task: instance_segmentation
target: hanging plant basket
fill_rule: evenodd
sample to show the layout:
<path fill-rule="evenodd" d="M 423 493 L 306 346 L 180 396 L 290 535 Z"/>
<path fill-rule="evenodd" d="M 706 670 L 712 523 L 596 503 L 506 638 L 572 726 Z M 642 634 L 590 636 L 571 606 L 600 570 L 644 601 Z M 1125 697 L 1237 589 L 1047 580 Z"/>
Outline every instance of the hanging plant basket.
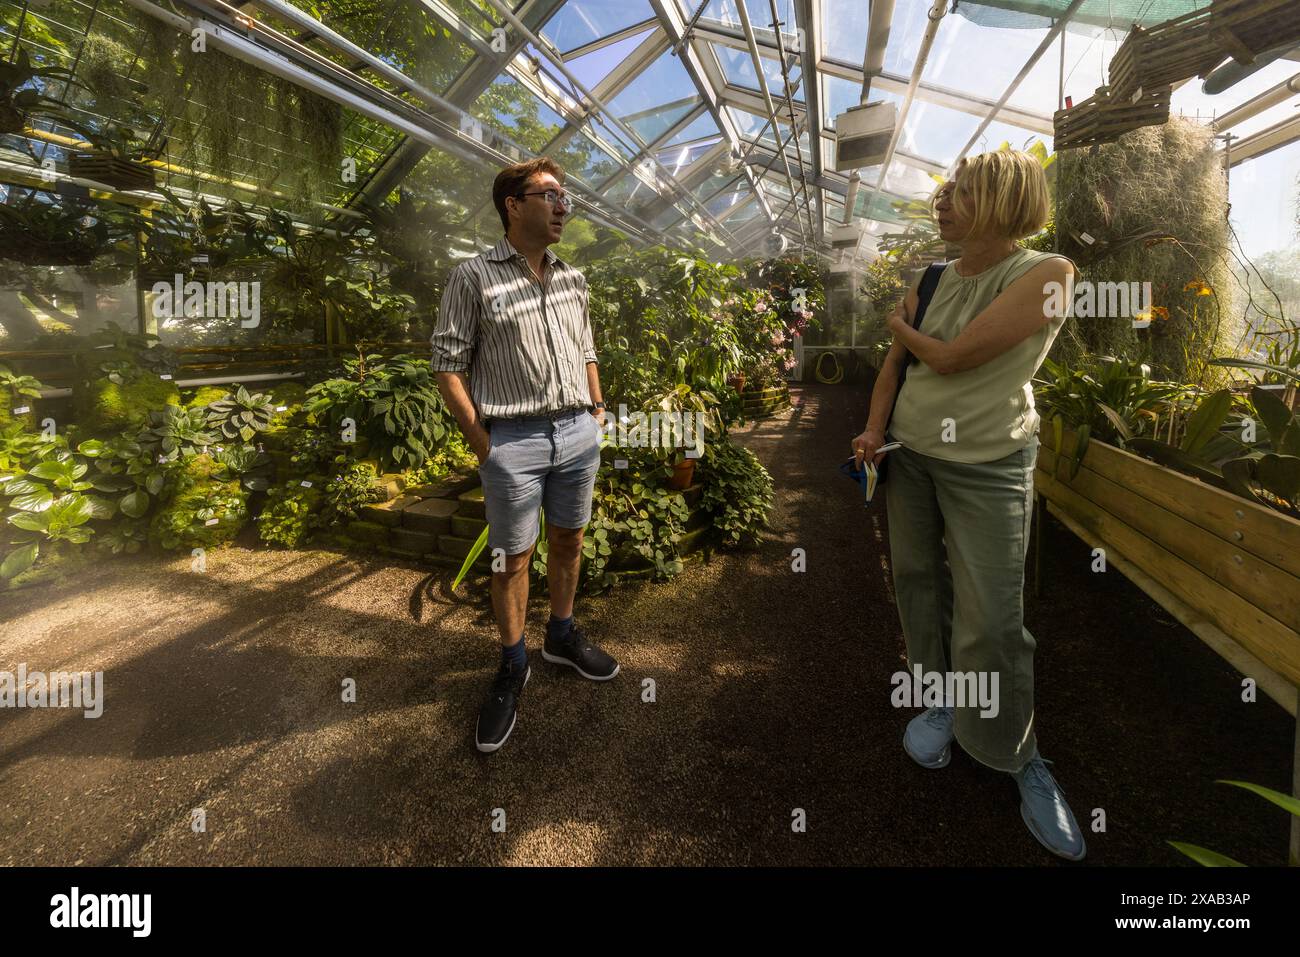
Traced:
<path fill-rule="evenodd" d="M 1214 0 L 1210 5 L 1156 25 L 1148 30 L 1135 25 L 1109 64 L 1110 87 L 1114 96 L 1123 99 L 1152 88 L 1206 75 L 1228 56 L 1242 63 L 1251 63 L 1260 52 L 1300 40 L 1300 19 L 1294 15 L 1295 0 Z"/>
<path fill-rule="evenodd" d="M 72 176 L 93 180 L 122 191 L 151 190 L 157 188 L 156 171 L 152 168 L 116 155 L 101 153 L 74 153 L 69 156 L 69 171 Z"/>
<path fill-rule="evenodd" d="M 1169 120 L 1172 86 L 1166 85 L 1127 98 L 1118 96 L 1112 87 L 1099 87 L 1094 95 L 1068 109 L 1056 111 L 1054 115 L 1054 144 L 1056 151 L 1113 142 L 1126 133 L 1141 127 L 1162 125 Z"/>

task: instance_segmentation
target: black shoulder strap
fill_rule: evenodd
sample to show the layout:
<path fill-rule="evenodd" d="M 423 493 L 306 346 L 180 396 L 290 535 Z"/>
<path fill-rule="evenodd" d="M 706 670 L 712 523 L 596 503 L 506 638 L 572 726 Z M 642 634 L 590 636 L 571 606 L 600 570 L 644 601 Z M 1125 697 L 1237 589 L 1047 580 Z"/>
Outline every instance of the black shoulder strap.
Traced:
<path fill-rule="evenodd" d="M 918 287 L 918 304 L 913 323 L 913 328 L 919 329 L 947 264 L 946 262 L 935 262 L 927 266 Z M 906 351 L 900 372 L 890 415 L 892 420 L 893 408 L 896 406 L 899 394 L 906 378 L 908 368 L 915 360 L 915 356 Z"/>

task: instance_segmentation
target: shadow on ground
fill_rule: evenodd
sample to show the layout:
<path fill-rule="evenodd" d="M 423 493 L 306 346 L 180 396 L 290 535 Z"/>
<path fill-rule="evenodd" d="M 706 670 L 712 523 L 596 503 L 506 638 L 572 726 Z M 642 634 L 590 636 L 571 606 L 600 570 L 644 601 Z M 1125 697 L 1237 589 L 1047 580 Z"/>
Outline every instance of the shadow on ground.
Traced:
<path fill-rule="evenodd" d="M 8 864 L 715 864 L 1042 865 L 1056 862 L 1023 831 L 1014 783 L 960 754 L 941 772 L 915 767 L 899 747 L 908 713 L 890 707 L 890 675 L 906 665 L 889 587 L 884 510 L 867 510 L 837 468 L 867 411 L 861 388 L 795 387 L 795 408 L 738 434 L 771 470 L 778 491 L 769 535 L 756 550 L 719 554 L 667 585 L 639 584 L 578 603 L 583 627 L 623 663 L 620 678 L 599 686 L 540 661 L 544 601 L 534 599 L 529 636 L 534 671 L 512 739 L 496 756 L 480 756 L 472 747 L 474 718 L 497 654 L 481 582 L 469 603 L 449 600 L 442 571 L 363 557 L 234 549 L 211 555 L 204 575 L 182 560 L 114 560 L 73 582 L 5 597 L 0 670 L 104 670 L 106 706 L 99 720 L 57 710 L 0 711 L 0 862 Z M 1288 822 L 1284 812 L 1213 780 L 1233 777 L 1288 790 L 1293 720 L 1271 701 L 1242 704 L 1239 675 L 1116 572 L 1092 574 L 1087 547 L 1050 518 L 1044 536 L 1041 597 L 1029 597 L 1027 625 L 1037 638 L 1039 740 L 1084 827 L 1103 809 L 1107 830 L 1088 834 L 1091 864 L 1180 864 L 1167 839 L 1204 844 L 1254 864 L 1284 864 Z M 806 550 L 807 572 L 790 570 L 795 547 Z M 345 679 L 356 681 L 356 703 L 341 700 Z M 791 831 L 793 810 L 806 814 L 806 833 Z M 505 812 L 505 833 L 490 829 L 497 808 Z M 644 679 L 654 679 L 655 701 L 643 701 Z M 190 827 L 196 808 L 204 812 L 206 831 Z"/>

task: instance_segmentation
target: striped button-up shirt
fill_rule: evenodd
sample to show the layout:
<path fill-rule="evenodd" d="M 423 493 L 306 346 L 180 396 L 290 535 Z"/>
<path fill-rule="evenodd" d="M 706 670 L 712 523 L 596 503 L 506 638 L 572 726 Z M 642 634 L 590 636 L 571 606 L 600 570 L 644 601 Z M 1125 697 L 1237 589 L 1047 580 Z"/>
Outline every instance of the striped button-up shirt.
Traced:
<path fill-rule="evenodd" d="M 433 371 L 468 373 L 472 398 L 482 418 L 520 417 L 591 405 L 585 363 L 597 361 L 588 312 L 588 286 L 582 273 L 546 250 L 545 287 L 539 282 L 525 258 L 505 237 L 491 250 L 457 265 L 451 272 L 441 302 L 439 317 L 431 338 Z"/>

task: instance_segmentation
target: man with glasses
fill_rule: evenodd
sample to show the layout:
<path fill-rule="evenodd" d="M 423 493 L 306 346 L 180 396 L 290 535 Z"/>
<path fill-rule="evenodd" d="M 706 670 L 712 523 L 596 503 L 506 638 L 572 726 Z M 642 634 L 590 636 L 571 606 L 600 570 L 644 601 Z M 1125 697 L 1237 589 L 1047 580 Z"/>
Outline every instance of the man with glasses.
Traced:
<path fill-rule="evenodd" d="M 543 648 L 544 660 L 571 667 L 588 680 L 607 681 L 619 672 L 615 660 L 588 642 L 572 619 L 584 530 L 590 518 L 593 489 L 599 462 L 604 413 L 588 309 L 586 278 L 546 248 L 559 240 L 572 202 L 563 189 L 564 172 L 546 157 L 503 168 L 494 181 L 492 196 L 506 236 L 487 252 L 457 265 L 449 276 L 432 340 L 432 364 L 444 399 L 477 456 L 489 528 L 488 545 L 495 559 L 504 555 L 504 570 L 492 574 L 491 597 L 502 648 L 501 664 L 477 719 L 476 747 L 486 753 L 499 749 L 514 728 L 518 700 L 531 673 L 523 637 L 529 588 L 528 568 L 539 529 L 539 507 L 545 510 L 551 615 Z"/>

